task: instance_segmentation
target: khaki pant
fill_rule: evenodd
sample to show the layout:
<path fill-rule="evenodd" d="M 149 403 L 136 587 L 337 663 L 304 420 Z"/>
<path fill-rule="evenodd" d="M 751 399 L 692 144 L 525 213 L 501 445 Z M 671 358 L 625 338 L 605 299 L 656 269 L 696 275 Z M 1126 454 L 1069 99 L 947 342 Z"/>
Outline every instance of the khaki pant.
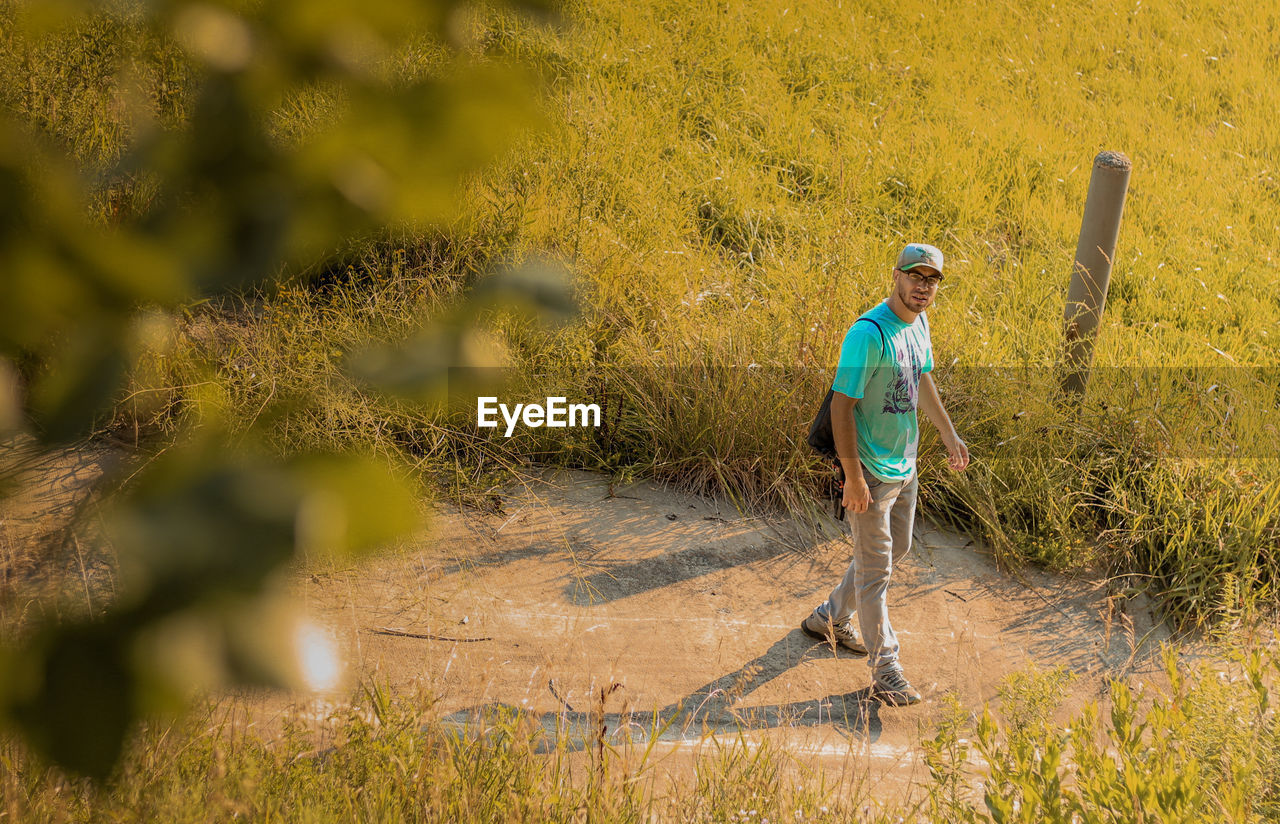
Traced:
<path fill-rule="evenodd" d="M 861 467 L 871 495 L 867 511 L 860 514 L 848 513 L 855 549 L 851 564 L 842 580 L 819 610 L 837 623 L 853 618 L 868 652 L 868 662 L 874 671 L 898 666 L 899 645 L 888 615 L 887 590 L 894 565 L 910 551 L 918 488 L 918 476 L 914 472 L 909 479 L 898 482 L 883 482 Z"/>

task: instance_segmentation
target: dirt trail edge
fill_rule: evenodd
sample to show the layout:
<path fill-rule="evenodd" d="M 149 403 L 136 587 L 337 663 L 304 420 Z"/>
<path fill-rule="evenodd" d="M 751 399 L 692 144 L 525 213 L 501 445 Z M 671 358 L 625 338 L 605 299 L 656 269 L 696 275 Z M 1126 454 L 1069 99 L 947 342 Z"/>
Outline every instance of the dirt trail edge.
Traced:
<path fill-rule="evenodd" d="M 559 471 L 504 495 L 499 512 L 441 512 L 423 542 L 354 569 L 310 577 L 303 590 L 312 612 L 337 637 L 355 675 L 387 684 L 394 692 L 422 689 L 437 697 L 446 722 L 473 729 L 487 709 L 517 707 L 572 749 L 593 745 L 603 716 L 608 743 L 641 742 L 653 753 L 690 752 L 717 740 L 773 740 L 795 756 L 860 781 L 902 789 L 927 776 L 918 742 L 932 731 L 950 696 L 979 712 L 1008 674 L 1030 666 L 1063 666 L 1077 674 L 1066 710 L 1104 694 L 1109 677 L 1159 680 L 1159 646 L 1171 636 L 1141 605 L 1118 615 L 1100 585 L 1029 570 L 1017 580 L 998 571 L 991 557 L 969 539 L 918 522 L 912 554 L 894 571 L 889 600 L 906 672 L 926 696 L 919 707 L 891 709 L 868 699 L 869 671 L 864 660 L 810 639 L 798 624 L 835 584 L 851 557 L 847 536 L 798 545 L 794 525 L 741 516 L 730 505 L 689 497 L 646 483 L 612 489 L 606 478 L 588 473 Z"/>

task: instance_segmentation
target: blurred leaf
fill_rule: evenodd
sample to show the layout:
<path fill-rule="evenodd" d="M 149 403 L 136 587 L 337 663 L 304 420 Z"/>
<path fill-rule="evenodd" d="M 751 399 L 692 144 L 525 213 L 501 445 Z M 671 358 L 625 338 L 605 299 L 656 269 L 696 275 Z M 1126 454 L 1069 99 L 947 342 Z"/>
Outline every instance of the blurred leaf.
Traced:
<path fill-rule="evenodd" d="M 0 357 L 0 437 L 7 436 L 21 427 L 22 421 L 22 406 L 21 389 L 17 372 L 8 359 Z M 0 487 L 0 494 L 3 494 L 3 487 Z"/>
<path fill-rule="evenodd" d="M 72 264 L 85 280 L 96 287 L 95 308 L 100 312 L 108 309 L 120 316 L 132 314 L 142 305 L 174 307 L 193 297 L 188 275 L 171 248 L 136 232 L 125 230 L 103 230 L 98 227 L 85 226 L 81 230 L 64 232 L 73 239 Z"/>
<path fill-rule="evenodd" d="M 479 281 L 471 296 L 471 305 L 475 310 L 498 308 L 508 311 L 524 312 L 540 323 L 554 325 L 566 323 L 577 316 L 579 309 L 564 270 L 550 261 L 534 260 L 517 267 L 512 267 Z"/>
<path fill-rule="evenodd" d="M 296 162 L 301 175 L 336 192 L 358 209 L 379 220 L 436 223 L 448 220 L 458 211 L 457 188 L 464 176 L 490 161 L 522 131 L 537 124 L 528 79 L 504 67 L 478 66 L 459 71 L 447 80 L 426 80 L 404 88 L 381 90 L 353 87 L 341 118 L 300 147 Z"/>
<path fill-rule="evenodd" d="M 80 210 L 78 183 L 65 164 L 42 153 L 38 144 L 17 128 L 0 119 L 0 260 L 4 260 L 4 277 L 0 278 L 0 339 L 11 353 L 44 342 L 51 330 L 68 325 L 90 301 L 90 292 L 82 273 L 67 265 L 66 245 L 87 229 L 87 222 Z"/>
<path fill-rule="evenodd" d="M 410 486 L 389 475 L 385 464 L 358 456 L 311 455 L 280 462 L 269 457 L 227 454 L 213 438 L 167 452 L 143 472 L 130 494 L 116 505 L 107 527 L 121 555 L 121 590 L 117 601 L 100 621 L 45 625 L 22 648 L 5 652 L 0 704 L 42 753 L 71 769 L 96 778 L 105 777 L 118 757 L 131 721 L 139 715 L 178 710 L 196 690 L 231 684 L 298 687 L 315 678 L 317 649 L 299 647 L 303 625 L 296 603 L 277 589 L 274 574 L 300 545 L 313 553 L 348 553 L 381 545 L 405 535 L 418 526 L 417 501 Z"/>
<path fill-rule="evenodd" d="M 357 59 L 363 53 L 375 53 L 416 34 L 429 33 L 438 36 L 444 34 L 446 22 L 460 3 L 450 0 L 427 3 L 406 3 L 399 0 L 367 0 L 358 4 L 337 0 L 280 0 L 265 9 L 265 19 L 296 54 L 330 59 L 347 69 L 358 68 Z"/>
<path fill-rule="evenodd" d="M 304 624 L 300 605 L 282 592 L 274 592 L 252 601 L 230 605 L 223 612 L 227 672 L 233 683 L 302 689 L 308 686 L 303 670 L 302 652 L 298 649 L 299 631 Z"/>
<path fill-rule="evenodd" d="M 421 526 L 418 497 L 408 483 L 392 475 L 384 461 L 353 455 L 316 455 L 302 457 L 293 462 L 293 470 L 303 493 L 297 517 L 298 545 L 305 554 L 337 556 L 363 552 L 405 537 Z"/>
<path fill-rule="evenodd" d="M 15 3 L 17 12 L 14 16 L 16 27 L 29 37 L 39 38 L 72 28 L 83 23 L 84 16 L 92 10 L 95 4 L 92 0 L 42 0 L 38 2 Z"/>
<path fill-rule="evenodd" d="M 135 712 L 135 679 L 126 659 L 129 636 L 116 621 L 78 623 L 49 627 L 21 651 L 7 656 L 14 673 L 9 677 L 8 714 L 38 751 L 63 766 L 98 779 L 106 778 L 118 758 Z"/>
<path fill-rule="evenodd" d="M 164 181 L 144 228 L 159 242 L 172 246 L 191 267 L 194 281 L 203 292 L 240 289 L 277 275 L 284 259 L 290 224 L 297 209 L 299 194 L 262 130 L 259 115 L 232 80 L 217 78 L 207 81 L 194 106 L 186 132 L 171 134 L 157 144 L 154 164 Z"/>
<path fill-rule="evenodd" d="M 314 626 L 306 620 L 302 606 L 281 584 L 252 597 L 226 597 L 181 610 L 166 618 L 144 624 L 133 645 L 140 709 L 147 713 L 179 711 L 194 696 L 230 686 L 250 686 L 298 689 L 324 689 L 342 667 L 335 649 L 316 642 Z"/>
<path fill-rule="evenodd" d="M 124 601 L 158 600 L 157 608 L 170 609 L 197 601 L 207 593 L 233 592 L 244 593 L 260 590 L 268 574 L 293 555 L 296 514 L 303 495 L 286 468 L 269 459 L 222 453 L 213 442 L 169 450 L 139 477 L 135 488 L 112 512 L 107 525 L 120 557 Z"/>
<path fill-rule="evenodd" d="M 395 478 L 383 462 L 354 455 L 304 455 L 282 460 L 270 456 L 227 452 L 216 437 L 207 436 L 200 442 L 168 451 L 143 472 L 109 518 L 108 527 L 121 559 L 122 599 L 135 603 L 159 599 L 152 608 L 167 609 L 197 601 L 205 594 L 261 592 L 271 572 L 301 549 L 309 553 L 344 554 L 370 549 L 404 536 L 418 526 L 417 499 L 408 484 Z"/>
<path fill-rule="evenodd" d="M 482 279 L 452 315 L 435 321 L 403 344 L 370 347 L 355 353 L 347 360 L 347 370 L 355 380 L 385 395 L 422 403 L 432 403 L 448 397 L 471 396 L 497 390 L 503 384 L 503 367 L 508 365 L 505 351 L 498 341 L 486 336 L 477 324 L 481 313 L 497 310 L 526 317 L 529 321 L 551 325 L 565 323 L 576 315 L 578 309 L 563 269 L 539 259 Z"/>
<path fill-rule="evenodd" d="M 425 403 L 440 400 L 445 396 L 450 370 L 457 367 L 466 367 L 461 354 L 464 330 L 451 324 L 437 323 L 425 329 L 409 341 L 400 344 L 369 347 L 353 354 L 347 361 L 346 368 L 355 380 L 382 394 Z"/>
<path fill-rule="evenodd" d="M 191 55 L 216 71 L 232 72 L 244 69 L 254 57 L 255 35 L 247 21 L 231 9 L 211 3 L 199 2 L 181 4 L 175 11 L 172 30 L 176 38 Z"/>
<path fill-rule="evenodd" d="M 39 434 L 46 443 L 67 443 L 89 434 L 99 415 L 105 412 L 115 400 L 129 363 L 126 353 L 125 330 L 109 323 L 87 324 L 64 340 L 60 348 L 51 353 L 35 378 L 30 393 L 32 410 Z"/>
<path fill-rule="evenodd" d="M 143 623 L 133 637 L 131 663 L 136 672 L 138 687 L 138 711 L 144 713 L 179 713 L 194 696 L 230 686 L 226 662 L 227 656 L 223 614 L 239 605 L 239 599 L 226 599 L 217 605 L 201 604 Z"/>
<path fill-rule="evenodd" d="M 516 71 L 493 61 L 472 64 L 463 57 L 470 3 L 318 0 L 162 0 L 126 5 L 58 1 L 0 6 L 19 54 L 38 55 L 44 66 L 63 44 L 75 60 L 50 67 L 51 89 L 32 85 L 23 105 L 29 126 L 73 147 L 68 153 L 46 146 L 0 116 L 0 431 L 16 426 L 15 404 L 24 400 L 48 442 L 82 434 L 120 394 L 126 372 L 142 352 L 161 358 L 170 331 L 160 318 L 193 297 L 253 288 L 389 225 L 444 223 L 454 218 L 460 183 L 511 145 L 520 129 L 538 123 L 535 93 Z M 116 597 L 97 619 L 33 626 L 26 644 L 0 652 L 0 711 L 54 762 L 99 779 L 109 774 L 132 724 L 141 717 L 182 707 L 194 691 L 226 684 L 316 684 L 328 680 L 335 665 L 320 632 L 301 621 L 295 604 L 279 592 L 280 572 L 301 555 L 356 553 L 408 534 L 420 521 L 415 489 L 372 457 L 324 455 L 282 456 L 253 450 L 254 439 L 274 413 L 264 407 L 239 446 L 219 427 L 181 435 L 135 477 L 106 513 L 104 532 L 120 558 Z M 416 349 L 369 355 L 364 372 L 404 388 L 461 364 L 483 365 L 494 359 L 471 308 L 423 335 Z M 569 304 L 547 272 L 499 277 L 483 294 L 487 307 L 518 299 L 532 315 L 563 316 Z M 310 95 L 326 100 L 318 116 L 292 131 L 279 127 L 282 106 Z M 223 406 L 225 387 L 202 381 L 186 389 L 188 398 Z M 63 96 L 94 115 L 71 127 L 55 110 Z M 31 389 L 23 396 L 10 364 L 19 366 Z M 407 69 L 401 49 L 430 58 Z M 158 61 L 159 86 L 143 85 Z M 274 408 L 308 402 L 288 396 Z M 74 167 L 96 177 L 89 188 Z"/>

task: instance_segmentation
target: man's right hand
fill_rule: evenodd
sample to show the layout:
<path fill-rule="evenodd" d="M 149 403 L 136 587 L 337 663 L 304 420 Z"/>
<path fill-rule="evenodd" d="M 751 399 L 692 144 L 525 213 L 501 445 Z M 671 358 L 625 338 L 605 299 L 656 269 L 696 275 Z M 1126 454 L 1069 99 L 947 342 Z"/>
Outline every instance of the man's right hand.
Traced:
<path fill-rule="evenodd" d="M 870 490 L 860 468 L 851 474 L 847 473 L 843 491 L 843 505 L 846 510 L 855 513 L 865 513 L 870 503 Z"/>

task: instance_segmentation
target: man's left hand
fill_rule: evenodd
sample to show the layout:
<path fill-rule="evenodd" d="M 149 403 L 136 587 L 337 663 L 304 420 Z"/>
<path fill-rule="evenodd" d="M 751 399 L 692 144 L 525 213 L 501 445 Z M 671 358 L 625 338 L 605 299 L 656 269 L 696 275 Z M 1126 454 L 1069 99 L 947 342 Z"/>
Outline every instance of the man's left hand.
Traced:
<path fill-rule="evenodd" d="M 948 453 L 948 465 L 952 471 L 962 471 L 969 465 L 969 453 L 966 444 L 957 436 L 951 436 L 953 437 L 943 440 Z"/>

